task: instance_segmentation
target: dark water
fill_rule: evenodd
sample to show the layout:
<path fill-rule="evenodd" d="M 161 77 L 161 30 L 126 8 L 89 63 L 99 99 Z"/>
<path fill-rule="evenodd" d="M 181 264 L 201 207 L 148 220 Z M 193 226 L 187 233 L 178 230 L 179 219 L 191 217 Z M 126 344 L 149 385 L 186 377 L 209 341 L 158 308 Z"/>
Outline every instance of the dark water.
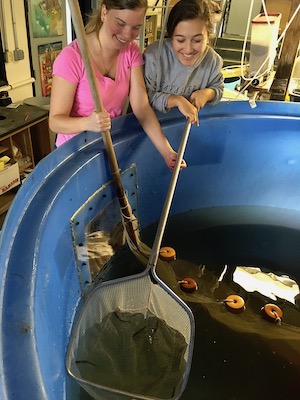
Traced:
<path fill-rule="evenodd" d="M 233 275 L 236 266 L 256 266 L 266 273 L 271 271 L 279 276 L 286 274 L 299 283 L 300 279 L 300 215 L 290 210 L 256 207 L 212 208 L 195 212 L 190 212 L 169 219 L 162 245 L 174 247 L 177 253 L 177 260 L 171 263 L 170 270 L 157 269 L 160 277 L 166 279 L 173 289 L 182 294 L 183 298 L 190 306 L 195 316 L 196 334 L 192 366 L 187 387 L 181 400 L 295 400 L 300 398 L 300 325 L 299 300 L 294 303 L 278 297 L 274 300 L 257 292 L 248 292 L 240 285 L 233 281 Z M 283 311 L 282 325 L 269 322 L 262 318 L 260 309 L 267 303 L 277 304 Z M 237 294 L 245 299 L 246 310 L 240 314 L 231 314 L 221 301 L 230 294 Z M 197 281 L 199 288 L 193 295 L 181 293 L 175 281 L 185 277 L 192 277 Z M 156 227 L 152 226 L 143 231 L 143 239 L 148 245 L 152 243 Z M 117 277 L 120 266 L 116 264 L 107 272 L 113 276 Z M 127 262 L 132 270 L 134 262 L 127 253 Z M 220 282 L 224 265 L 228 265 L 227 272 Z"/>

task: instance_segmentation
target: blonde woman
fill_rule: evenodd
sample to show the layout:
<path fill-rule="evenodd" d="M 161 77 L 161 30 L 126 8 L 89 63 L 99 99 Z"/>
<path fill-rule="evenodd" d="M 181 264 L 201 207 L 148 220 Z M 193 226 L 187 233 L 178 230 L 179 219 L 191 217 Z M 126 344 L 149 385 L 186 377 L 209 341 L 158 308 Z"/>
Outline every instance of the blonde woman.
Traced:
<path fill-rule="evenodd" d="M 60 146 L 80 132 L 85 131 L 99 132 L 109 130 L 111 126 L 111 119 L 121 115 L 128 96 L 130 100 L 131 108 L 144 130 L 164 159 L 170 170 L 174 167 L 177 155 L 162 132 L 159 122 L 149 103 L 144 81 L 142 67 L 144 62 L 139 48 L 135 40 L 139 34 L 147 7 L 147 0 L 103 0 L 99 9 L 94 12 L 86 26 L 87 42 L 91 53 L 97 81 L 105 111 L 98 113 L 94 112 L 94 105 L 78 43 L 76 39 L 63 49 L 55 61 L 53 69 L 53 80 L 50 109 L 50 128 L 57 133 L 56 146 Z"/>

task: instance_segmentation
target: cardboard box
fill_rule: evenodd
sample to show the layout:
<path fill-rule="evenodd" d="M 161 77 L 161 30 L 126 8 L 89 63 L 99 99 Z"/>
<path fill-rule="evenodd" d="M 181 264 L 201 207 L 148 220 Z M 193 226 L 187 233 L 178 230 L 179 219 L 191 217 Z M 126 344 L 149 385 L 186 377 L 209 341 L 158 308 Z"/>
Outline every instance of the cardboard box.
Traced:
<path fill-rule="evenodd" d="M 17 162 L 14 163 L 5 165 L 4 170 L 0 171 L 0 195 L 4 194 L 5 193 L 16 186 L 20 184 L 20 179 L 19 166 Z"/>

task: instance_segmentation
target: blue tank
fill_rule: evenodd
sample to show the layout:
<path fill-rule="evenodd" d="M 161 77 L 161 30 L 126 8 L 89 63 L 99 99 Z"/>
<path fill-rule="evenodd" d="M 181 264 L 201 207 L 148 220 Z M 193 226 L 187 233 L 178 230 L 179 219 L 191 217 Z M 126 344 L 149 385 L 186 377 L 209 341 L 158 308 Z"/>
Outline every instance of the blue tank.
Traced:
<path fill-rule="evenodd" d="M 100 135 L 85 131 L 56 150 L 40 162 L 19 190 L 9 211 L 1 232 L 0 247 L 0 304 L 1 312 L 0 335 L 0 398 L 4 400 L 58 400 L 79 399 L 79 387 L 70 383 L 65 367 L 65 355 L 75 313 L 81 297 L 81 287 L 79 282 L 70 221 L 74 213 L 103 185 L 111 179 L 103 142 Z M 222 102 L 213 107 L 206 106 L 199 114 L 200 127 L 192 127 L 185 156 L 188 167 L 181 172 L 171 210 L 172 216 L 194 210 L 222 207 L 271 207 L 274 211 L 272 223 L 299 230 L 300 224 L 300 108 L 298 103 L 272 102 L 257 102 L 256 107 L 252 109 L 248 102 Z M 144 133 L 133 115 L 127 115 L 114 120 L 111 132 L 120 169 L 125 171 L 132 163 L 136 164 L 138 187 L 138 216 L 141 230 L 158 221 L 171 176 L 162 158 Z M 166 114 L 158 114 L 163 128 L 174 149 L 178 149 L 185 122 L 181 114 L 174 110 Z M 299 278 L 300 262 L 292 264 L 288 273 Z"/>

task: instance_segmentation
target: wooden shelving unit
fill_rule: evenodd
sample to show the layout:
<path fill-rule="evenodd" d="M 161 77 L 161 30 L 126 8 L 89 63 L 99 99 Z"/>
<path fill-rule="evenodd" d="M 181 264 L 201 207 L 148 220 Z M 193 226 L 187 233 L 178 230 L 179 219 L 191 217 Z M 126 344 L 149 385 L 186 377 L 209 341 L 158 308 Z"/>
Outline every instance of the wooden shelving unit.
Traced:
<path fill-rule="evenodd" d="M 147 11 L 145 16 L 144 23 L 137 41 L 139 44 L 140 48 L 142 52 L 144 51 L 146 47 L 157 40 L 158 16 L 158 12 L 154 11 Z"/>
<path fill-rule="evenodd" d="M 13 200 L 16 193 L 16 190 L 12 189 L 11 190 L 5 193 L 0 196 L 0 216 L 8 210 Z M 0 229 L 1 231 L 1 227 Z"/>
<path fill-rule="evenodd" d="M 34 168 L 41 159 L 51 152 L 51 144 L 48 123 L 48 112 L 43 110 L 37 111 L 37 107 L 20 106 L 17 114 L 6 110 L 0 110 L 1 114 L 5 113 L 6 119 L 13 122 L 7 125 L 7 132 L 4 125 L 0 125 L 0 157 L 7 155 L 13 161 L 18 163 L 20 174 L 28 168 Z M 0 215 L 6 212 L 9 208 L 19 187 L 15 187 L 10 190 L 0 195 Z M 26 120 L 27 111 L 32 111 L 32 120 Z"/>
<path fill-rule="evenodd" d="M 5 146 L 1 146 L 0 144 L 0 154 L 2 157 L 3 153 L 6 153 L 8 149 L 9 148 Z"/>

